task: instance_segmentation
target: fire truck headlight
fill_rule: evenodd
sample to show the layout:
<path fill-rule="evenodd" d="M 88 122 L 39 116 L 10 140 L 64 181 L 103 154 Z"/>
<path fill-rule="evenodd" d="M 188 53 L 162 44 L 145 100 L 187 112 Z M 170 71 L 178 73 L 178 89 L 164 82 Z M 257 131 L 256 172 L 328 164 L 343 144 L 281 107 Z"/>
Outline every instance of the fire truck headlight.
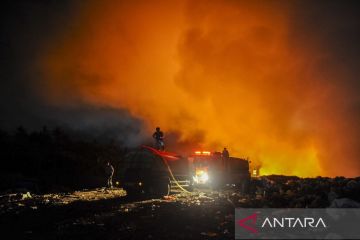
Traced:
<path fill-rule="evenodd" d="M 200 177 L 202 182 L 206 183 L 209 179 L 209 177 L 207 173 L 205 171 Z"/>
<path fill-rule="evenodd" d="M 203 173 L 197 175 L 193 177 L 194 182 L 198 184 L 201 183 L 199 184 L 204 184 L 208 182 L 209 178 L 209 177 L 208 173 L 204 172 L 201 172 Z"/>

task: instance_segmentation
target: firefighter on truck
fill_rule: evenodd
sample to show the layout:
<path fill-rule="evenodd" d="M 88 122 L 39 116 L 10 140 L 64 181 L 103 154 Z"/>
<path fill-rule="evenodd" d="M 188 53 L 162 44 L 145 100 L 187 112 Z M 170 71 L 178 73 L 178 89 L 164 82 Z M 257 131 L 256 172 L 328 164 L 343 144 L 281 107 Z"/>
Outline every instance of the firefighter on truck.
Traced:
<path fill-rule="evenodd" d="M 157 150 L 165 151 L 164 150 L 164 134 L 160 129 L 160 127 L 156 127 L 156 131 L 154 132 L 152 136 L 155 140 L 155 145 Z"/>

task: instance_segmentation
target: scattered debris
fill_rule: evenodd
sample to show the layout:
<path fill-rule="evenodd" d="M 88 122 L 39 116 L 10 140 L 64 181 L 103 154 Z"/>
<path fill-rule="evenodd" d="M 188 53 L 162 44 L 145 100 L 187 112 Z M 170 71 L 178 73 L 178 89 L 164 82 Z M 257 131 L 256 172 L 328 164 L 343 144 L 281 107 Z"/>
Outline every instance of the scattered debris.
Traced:
<path fill-rule="evenodd" d="M 38 195 L 29 192 L 15 193 L 8 193 L 0 196 L 1 218 L 0 225 L 6 230 L 24 235 L 17 237 L 22 238 L 30 234 L 34 238 L 48 236 L 54 236 L 61 239 L 66 239 L 76 235 L 80 238 L 99 238 L 144 239 L 234 239 L 234 208 L 241 207 L 280 207 L 289 208 L 360 207 L 359 185 L 360 179 L 332 178 L 303 178 L 278 176 L 259 177 L 252 181 L 249 194 L 242 194 L 233 188 L 219 191 L 208 189 L 196 190 L 190 193 L 181 193 L 168 196 L 158 199 L 126 199 L 126 192 L 120 188 L 108 189 L 103 188 L 65 193 Z M 46 231 L 37 226 L 49 226 Z"/>
<path fill-rule="evenodd" d="M 31 195 L 30 192 L 27 192 L 24 194 L 22 194 L 22 200 L 28 199 L 33 197 Z"/>
<path fill-rule="evenodd" d="M 117 198 L 125 196 L 126 192 L 120 188 L 114 188 L 106 192 L 105 193 L 101 187 L 97 189 L 80 191 L 76 191 L 72 193 L 59 193 L 39 195 L 31 194 L 30 192 L 22 193 L 13 193 L 2 195 L 0 197 L 1 208 L 0 209 L 0 214 L 7 212 L 16 210 L 18 211 L 22 209 L 24 210 L 28 208 L 32 209 L 36 209 L 40 206 L 49 205 L 58 205 L 56 206 L 66 205 L 78 201 L 95 201 L 100 200 Z"/>

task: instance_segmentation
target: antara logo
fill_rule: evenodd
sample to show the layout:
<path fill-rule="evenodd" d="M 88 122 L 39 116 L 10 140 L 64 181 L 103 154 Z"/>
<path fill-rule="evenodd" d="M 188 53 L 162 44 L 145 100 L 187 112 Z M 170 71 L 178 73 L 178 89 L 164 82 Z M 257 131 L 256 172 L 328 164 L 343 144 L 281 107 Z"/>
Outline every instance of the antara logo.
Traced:
<path fill-rule="evenodd" d="M 256 225 L 257 215 L 256 213 L 255 213 L 251 215 L 238 221 L 239 226 L 240 226 L 253 233 L 257 233 L 259 231 L 256 228 L 245 224 L 245 222 L 250 221 L 252 221 L 249 223 L 255 226 Z"/>
<path fill-rule="evenodd" d="M 324 221 L 321 217 L 316 219 L 317 218 L 307 217 L 302 218 L 286 217 L 278 218 L 274 217 L 272 218 L 266 217 L 260 226 L 262 227 L 260 228 L 297 228 L 295 227 L 305 228 L 309 227 L 314 228 L 322 227 L 325 228 L 327 227 Z M 256 234 L 254 233 L 258 233 L 258 228 L 257 230 L 256 225 L 257 217 L 258 217 L 257 213 L 255 213 L 251 215 L 238 221 L 238 225 L 250 232 Z"/>
<path fill-rule="evenodd" d="M 316 219 L 311 217 L 299 218 L 288 217 L 277 219 L 279 218 L 273 218 L 271 219 L 267 217 L 264 221 L 261 226 L 263 228 L 267 226 L 271 228 L 277 228 L 275 227 L 286 228 L 293 228 L 298 227 L 305 228 L 309 227 L 314 228 L 322 227 L 326 228 L 327 227 L 323 219 L 321 218 Z"/>

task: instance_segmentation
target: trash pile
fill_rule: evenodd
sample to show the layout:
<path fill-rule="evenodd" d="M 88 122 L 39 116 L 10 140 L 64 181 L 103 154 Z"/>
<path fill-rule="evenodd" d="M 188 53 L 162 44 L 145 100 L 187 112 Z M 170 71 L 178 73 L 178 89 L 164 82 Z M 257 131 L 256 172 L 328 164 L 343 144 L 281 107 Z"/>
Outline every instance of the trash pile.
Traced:
<path fill-rule="evenodd" d="M 253 180 L 251 186 L 249 195 L 240 199 L 240 207 L 254 207 L 309 208 L 319 208 L 332 207 L 336 208 L 349 207 L 360 207 L 360 178 L 351 179 L 342 177 L 330 178 L 323 177 L 311 178 L 304 178 L 280 176 L 274 175 L 260 178 Z"/>

